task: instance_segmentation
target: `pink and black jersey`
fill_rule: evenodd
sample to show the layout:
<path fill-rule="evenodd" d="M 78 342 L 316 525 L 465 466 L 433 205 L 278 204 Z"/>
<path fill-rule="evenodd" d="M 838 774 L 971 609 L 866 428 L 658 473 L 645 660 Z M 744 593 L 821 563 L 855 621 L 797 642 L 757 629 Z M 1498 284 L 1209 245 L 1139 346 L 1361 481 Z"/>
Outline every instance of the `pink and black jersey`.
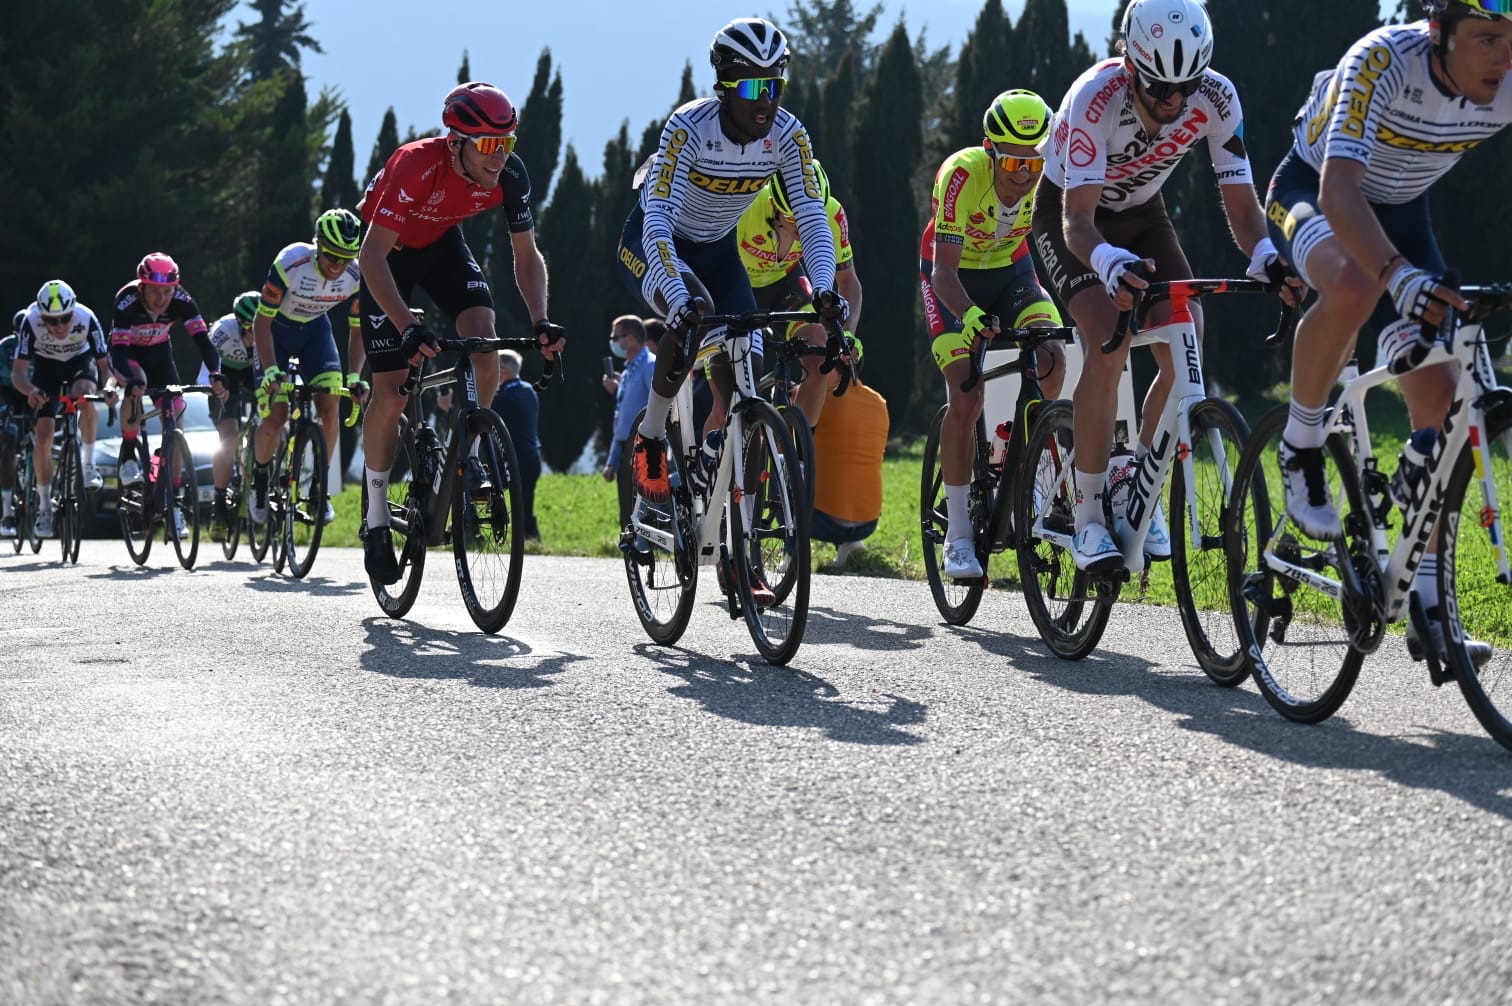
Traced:
<path fill-rule="evenodd" d="M 133 280 L 120 289 L 115 297 L 110 336 L 111 364 L 118 373 L 127 373 L 126 361 L 155 347 L 168 347 L 174 325 L 179 325 L 195 342 L 208 369 L 213 372 L 219 370 L 219 356 L 208 337 L 208 327 L 191 295 L 182 286 L 175 288 L 173 296 L 164 312 L 155 316 L 150 313 L 141 295 L 140 281 Z"/>
<path fill-rule="evenodd" d="M 495 206 L 503 206 L 509 231 L 522 233 L 535 227 L 529 205 L 530 183 L 522 159 L 510 153 L 500 174 L 498 186 L 488 190 L 453 171 L 456 156 L 445 136 L 412 142 L 397 149 L 370 184 L 359 208 L 365 222 L 384 226 L 398 232 L 398 247 L 415 248 L 430 246 L 452 227 Z"/>

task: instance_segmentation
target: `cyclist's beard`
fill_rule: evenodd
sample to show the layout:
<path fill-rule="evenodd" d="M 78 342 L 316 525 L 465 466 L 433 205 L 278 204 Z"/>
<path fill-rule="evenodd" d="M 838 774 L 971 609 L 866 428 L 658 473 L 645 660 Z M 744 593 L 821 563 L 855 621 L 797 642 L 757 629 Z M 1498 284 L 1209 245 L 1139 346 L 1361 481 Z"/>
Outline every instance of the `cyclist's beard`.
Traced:
<path fill-rule="evenodd" d="M 1168 104 L 1156 101 L 1141 89 L 1137 89 L 1135 96 L 1136 100 L 1140 102 L 1147 116 L 1159 126 L 1167 125 L 1177 121 L 1185 111 L 1187 102 L 1186 97 L 1179 97 L 1172 111 Z"/>

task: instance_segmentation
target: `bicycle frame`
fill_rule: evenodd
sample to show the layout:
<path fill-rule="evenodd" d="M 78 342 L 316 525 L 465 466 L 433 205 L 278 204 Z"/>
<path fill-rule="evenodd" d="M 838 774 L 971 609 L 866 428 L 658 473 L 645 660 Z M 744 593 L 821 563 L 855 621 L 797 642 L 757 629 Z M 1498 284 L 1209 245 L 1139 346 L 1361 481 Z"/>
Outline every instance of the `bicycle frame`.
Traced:
<path fill-rule="evenodd" d="M 149 460 L 153 455 L 146 424 L 150 419 L 162 417 L 159 448 L 178 428 L 177 412 L 171 407 L 157 406 L 137 415 L 138 435 Z M 167 515 L 171 508 L 171 479 L 153 478 L 150 472 L 143 471 L 143 476 L 150 482 L 151 492 L 144 498 L 145 510 L 143 517 Z M 141 397 L 155 397 L 152 392 L 157 392 L 168 403 L 186 393 L 213 393 L 213 388 L 207 385 L 183 385 L 157 389 L 147 389 Z M 168 540 L 171 532 L 165 521 L 164 532 L 164 542 Z"/>
<path fill-rule="evenodd" d="M 461 459 L 459 455 L 462 440 L 458 438 L 467 430 L 470 417 L 482 407 L 478 404 L 476 374 L 469 354 L 463 353 L 453 368 L 436 372 L 421 378 L 418 389 L 431 389 L 453 384 L 462 390 L 461 400 L 455 407 L 456 416 L 442 445 L 444 459 L 438 481 L 429 487 L 423 511 L 426 534 L 426 547 L 437 547 L 445 542 L 451 508 L 454 480 L 460 475 Z M 420 394 L 411 392 L 404 411 L 404 416 L 410 430 L 417 434 L 424 422 L 420 415 Z"/>

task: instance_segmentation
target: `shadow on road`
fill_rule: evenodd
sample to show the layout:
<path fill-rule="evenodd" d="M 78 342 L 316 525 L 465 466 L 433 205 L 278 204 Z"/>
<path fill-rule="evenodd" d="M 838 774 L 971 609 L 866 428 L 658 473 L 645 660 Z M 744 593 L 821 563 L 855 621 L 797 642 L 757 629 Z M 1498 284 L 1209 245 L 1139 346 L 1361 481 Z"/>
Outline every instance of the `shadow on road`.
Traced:
<path fill-rule="evenodd" d="M 272 573 L 269 566 L 269 576 L 248 578 L 246 586 L 254 590 L 275 594 L 309 594 L 317 596 L 343 596 L 367 592 L 368 588 L 367 582 L 336 581 L 326 577 L 308 576 L 302 580 Z"/>
<path fill-rule="evenodd" d="M 183 570 L 170 548 L 162 565 L 153 564 L 153 560 L 150 556 L 148 565 L 139 566 L 129 562 L 111 565 L 106 571 L 85 574 L 90 579 L 102 579 L 119 581 L 124 577 L 156 577 L 166 575 L 182 574 L 189 575 L 192 571 Z"/>
<path fill-rule="evenodd" d="M 919 649 L 924 646 L 932 635 L 930 627 L 884 619 L 864 617 L 832 608 L 811 606 L 804 636 L 804 644 L 843 644 L 866 650 L 894 652 Z"/>
<path fill-rule="evenodd" d="M 475 631 L 439 630 L 376 616 L 363 621 L 369 644 L 358 659 L 362 669 L 398 678 L 425 679 L 465 679 L 475 686 L 497 688 L 538 688 L 552 686 L 554 676 L 586 658 L 563 653 L 526 662 L 533 652 L 528 645 L 507 636 L 492 636 Z"/>
<path fill-rule="evenodd" d="M 815 675 L 793 667 L 775 667 L 760 663 L 750 663 L 740 654 L 711 657 L 683 649 L 640 643 L 635 651 L 684 683 L 669 690 L 671 694 L 697 701 L 707 711 L 735 721 L 757 725 L 817 729 L 831 739 L 848 743 L 884 745 L 910 745 L 922 743 L 923 739 L 901 728 L 925 722 L 926 705 L 900 696 L 884 693 L 869 701 L 840 700 L 838 689 Z"/>

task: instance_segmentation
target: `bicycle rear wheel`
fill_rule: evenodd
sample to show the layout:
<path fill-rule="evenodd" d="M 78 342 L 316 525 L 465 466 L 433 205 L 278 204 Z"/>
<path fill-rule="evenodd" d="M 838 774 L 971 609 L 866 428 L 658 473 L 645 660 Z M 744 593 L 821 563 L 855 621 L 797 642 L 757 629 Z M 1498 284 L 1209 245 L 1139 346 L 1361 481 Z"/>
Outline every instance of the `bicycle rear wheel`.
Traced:
<path fill-rule="evenodd" d="M 816 456 L 812 432 L 805 415 L 797 406 L 789 405 L 776 408 L 784 421 L 792 441 L 805 492 L 802 507 L 806 518 L 811 524 L 815 495 Z M 779 603 L 786 598 L 795 585 L 797 568 L 796 564 L 786 564 L 783 568 L 783 575 L 770 585 Z"/>
<path fill-rule="evenodd" d="M 968 581 L 948 579 L 943 575 L 944 555 L 949 532 L 940 454 L 942 433 L 947 407 L 942 405 L 931 425 L 925 446 L 921 471 L 920 513 L 923 557 L 926 575 L 934 602 L 944 620 L 950 625 L 966 625 L 977 612 L 985 588 L 985 578 Z M 984 541 L 984 529 L 973 528 L 973 538 L 979 543 Z M 986 569 L 986 557 L 979 554 L 979 559 Z"/>
<path fill-rule="evenodd" d="M 414 438 L 407 429 L 407 420 L 402 420 L 387 488 L 389 523 L 401 576 L 395 583 L 386 585 L 369 579 L 370 586 L 381 610 L 391 618 L 401 618 L 411 609 L 418 595 L 425 567 L 427 535 L 424 510 L 430 487 L 415 481 L 416 473 L 425 470 L 420 466 Z M 364 478 L 362 494 L 363 513 L 366 514 L 369 489 Z M 395 473 L 402 473 L 396 480 Z"/>
<path fill-rule="evenodd" d="M 642 501 L 634 491 L 630 463 L 621 465 L 620 478 L 631 481 L 632 516 L 639 513 L 642 522 L 665 528 L 671 536 L 671 548 L 667 549 L 639 535 L 622 538 L 621 544 L 630 594 L 639 620 L 649 637 L 660 645 L 673 645 L 680 639 L 689 622 L 696 592 L 698 563 L 691 507 L 685 488 L 674 489 L 671 502 L 658 504 Z M 669 420 L 665 437 L 667 472 L 685 487 L 675 446 L 683 443 L 677 420 Z M 631 429 L 638 429 L 646 411 L 642 409 Z"/>
<path fill-rule="evenodd" d="M 219 492 L 219 496 L 217 500 L 225 519 L 224 537 L 222 541 L 223 556 L 229 561 L 234 559 L 239 546 L 243 521 L 247 518 L 242 508 L 243 462 L 242 445 L 240 440 L 231 461 L 231 471 L 225 488 Z"/>
<path fill-rule="evenodd" d="M 18 524 L 18 542 L 23 535 L 33 554 L 40 553 L 43 541 L 36 528 L 36 518 L 40 511 L 40 494 L 34 465 L 35 461 L 32 451 L 28 451 L 23 497 L 25 501 L 25 524 L 24 528 Z"/>
<path fill-rule="evenodd" d="M 1355 620 L 1346 606 L 1299 575 L 1277 566 L 1286 565 L 1339 583 L 1342 565 L 1351 561 L 1350 547 L 1345 541 L 1327 542 L 1310 539 L 1285 514 L 1285 488 L 1276 458 L 1289 408 L 1283 405 L 1265 414 L 1252 431 L 1236 468 L 1225 530 L 1231 610 L 1240 647 L 1261 693 L 1282 716 L 1298 722 L 1317 723 L 1331 716 L 1347 698 L 1359 674 L 1364 655 L 1351 642 Z M 1325 471 L 1334 500 L 1348 508 L 1344 516 L 1345 538 L 1370 549 L 1368 539 L 1359 544 L 1357 531 L 1365 517 L 1356 473 L 1343 439 L 1332 434 L 1325 445 Z"/>
<path fill-rule="evenodd" d="M 180 565 L 187 570 L 192 570 L 196 561 L 200 532 L 198 488 L 195 465 L 187 440 L 181 431 L 175 429 L 162 446 L 164 458 L 160 477 L 171 477 L 169 498 L 170 512 L 166 517 L 165 532 L 172 541 Z M 181 515 L 184 529 L 182 535 L 178 531 L 172 514 Z"/>
<path fill-rule="evenodd" d="M 783 419 L 771 405 L 758 399 L 745 402 L 741 425 L 744 447 L 744 472 L 734 472 L 727 510 L 742 612 L 756 648 L 770 664 L 787 664 L 801 643 L 807 619 L 811 569 L 808 514 L 803 505 L 806 491 L 803 473 Z M 787 595 L 779 597 L 771 585 L 782 581 L 791 571 L 795 579 Z"/>
<path fill-rule="evenodd" d="M 1074 480 L 1068 446 L 1071 442 L 1072 414 L 1070 402 L 1058 401 L 1046 405 L 1034 422 L 1020 461 L 1016 522 L 1020 579 L 1027 607 L 1041 638 L 1058 657 L 1070 660 L 1081 659 L 1097 647 L 1120 589 L 1115 582 L 1091 576 L 1075 567 L 1070 545 L 1074 532 Z"/>
<path fill-rule="evenodd" d="M 496 633 L 509 621 L 518 596 L 524 559 L 523 496 L 518 462 L 511 438 L 501 419 L 490 410 L 481 408 L 471 413 L 467 435 L 461 446 L 460 469 L 453 488 L 452 540 L 459 584 L 468 613 L 481 631 Z M 466 472 L 470 465 L 469 458 L 477 458 L 487 481 L 487 488 L 469 487 Z"/>
<path fill-rule="evenodd" d="M 267 556 L 275 530 L 271 521 L 266 519 L 260 524 L 252 520 L 252 512 L 256 497 L 255 449 L 254 444 L 259 421 L 255 413 L 245 433 L 245 444 L 242 452 L 244 477 L 241 504 L 241 511 L 244 515 L 248 545 L 254 560 L 259 563 Z M 270 462 L 269 480 L 271 485 L 271 466 Z"/>
<path fill-rule="evenodd" d="M 58 476 L 59 498 L 55 507 L 55 516 L 62 554 L 62 561 L 77 564 L 82 533 L 82 503 L 84 496 L 83 476 L 78 451 L 78 441 L 71 437 L 62 441 Z"/>
<path fill-rule="evenodd" d="M 279 435 L 277 448 L 271 461 L 269 477 L 267 530 L 272 563 L 276 573 L 283 573 L 287 558 L 287 536 L 285 532 L 285 516 L 289 502 L 289 492 L 287 484 L 289 461 L 288 453 L 290 445 L 287 430 L 282 430 Z"/>
<path fill-rule="evenodd" d="M 1179 462 L 1174 465 L 1169 506 L 1174 588 L 1182 625 L 1197 662 L 1212 681 L 1226 687 L 1236 686 L 1251 674 L 1235 629 L 1229 593 L 1227 556 L 1223 540 L 1225 512 L 1233 482 L 1233 471 L 1239 460 L 1247 434 L 1247 425 L 1235 407 L 1223 399 L 1209 398 L 1198 403 L 1190 412 L 1191 436 L 1190 464 L 1197 530 L 1194 536 L 1191 523 L 1193 515 L 1188 513 L 1187 465 Z"/>
<path fill-rule="evenodd" d="M 141 565 L 145 563 L 151 550 L 155 521 L 151 514 L 151 486 L 143 480 L 134 485 L 120 485 L 117 508 L 119 523 L 123 540 L 134 563 Z M 139 438 L 123 444 L 118 471 L 128 461 L 135 461 L 144 479 L 150 472 L 147 452 L 143 441 Z"/>
<path fill-rule="evenodd" d="M 12 543 L 14 553 L 19 555 L 28 537 L 30 521 L 29 513 L 27 480 L 31 465 L 30 451 L 19 445 L 15 452 L 15 468 L 18 489 L 13 498 L 13 516 L 15 524 L 15 532 Z M 30 434 L 22 433 L 19 439 L 19 444 L 25 444 Z"/>
<path fill-rule="evenodd" d="M 284 536 L 289 572 L 296 579 L 304 578 L 310 571 L 321 542 L 327 496 L 327 464 L 323 434 L 317 425 L 301 422 L 297 428 L 289 458 L 289 468 L 286 479 L 287 497 L 281 529 Z"/>
<path fill-rule="evenodd" d="M 1487 447 L 1492 461 L 1486 475 L 1493 485 L 1498 508 L 1492 510 L 1479 487 L 1472 447 L 1467 447 L 1458 458 L 1446 491 L 1440 526 L 1442 531 L 1439 567 L 1442 629 L 1452 672 L 1470 708 L 1491 738 L 1512 750 L 1512 585 L 1499 581 L 1498 547 L 1505 548 L 1506 509 L 1512 502 L 1512 412 L 1504 408 L 1486 416 Z M 1477 668 L 1466 651 L 1464 638 L 1478 639 L 1494 647 L 1491 660 Z M 1496 524 L 1487 525 L 1487 517 L 1500 521 L 1500 536 Z"/>

